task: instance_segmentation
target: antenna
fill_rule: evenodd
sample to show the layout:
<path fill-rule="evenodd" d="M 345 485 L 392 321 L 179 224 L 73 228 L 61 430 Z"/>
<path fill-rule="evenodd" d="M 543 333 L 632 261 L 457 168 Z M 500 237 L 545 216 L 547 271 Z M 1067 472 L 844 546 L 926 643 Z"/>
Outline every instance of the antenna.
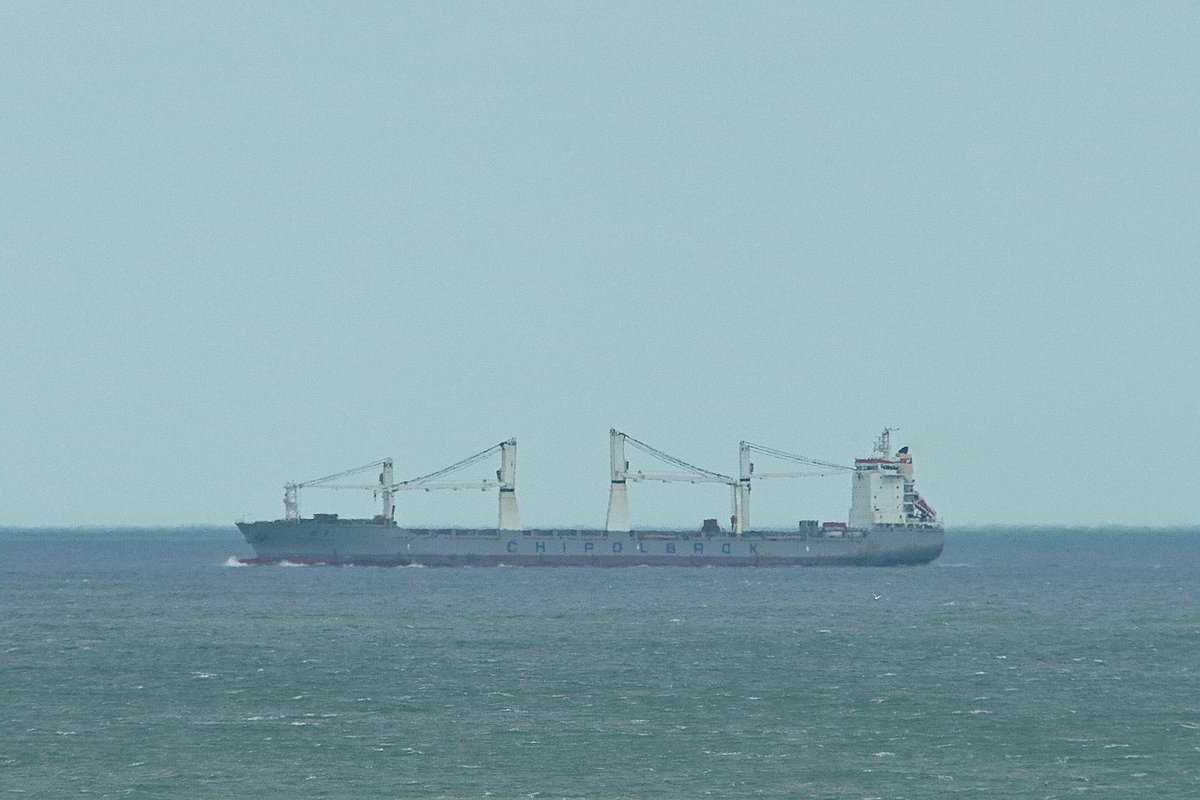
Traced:
<path fill-rule="evenodd" d="M 899 431 L 899 428 L 885 427 L 881 433 L 875 445 L 875 451 L 881 458 L 888 459 L 892 457 L 892 453 L 890 441 L 890 433 Z"/>

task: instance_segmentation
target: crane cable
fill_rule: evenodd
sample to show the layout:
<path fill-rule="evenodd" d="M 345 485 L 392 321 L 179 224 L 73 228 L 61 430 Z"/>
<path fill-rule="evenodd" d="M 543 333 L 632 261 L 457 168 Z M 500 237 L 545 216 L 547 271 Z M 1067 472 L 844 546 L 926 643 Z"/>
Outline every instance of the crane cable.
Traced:
<path fill-rule="evenodd" d="M 320 478 L 294 484 L 297 489 L 317 486 L 324 483 L 384 466 L 388 459 L 384 459 L 372 463 L 340 472 Z"/>
<path fill-rule="evenodd" d="M 456 472 L 479 462 L 501 449 L 502 445 L 507 443 L 501 443 L 488 448 L 474 455 L 468 457 L 437 471 L 418 477 L 396 483 L 397 487 L 424 483 Z"/>
<path fill-rule="evenodd" d="M 697 475 L 718 479 L 731 482 L 736 482 L 731 477 L 696 466 L 670 455 L 632 437 L 625 434 L 625 439 L 639 449 L 651 456 L 671 465 L 676 466 Z"/>
<path fill-rule="evenodd" d="M 852 467 L 819 460 L 748 442 L 742 442 L 748 449 L 778 458 L 797 462 L 812 466 L 843 471 L 855 471 Z"/>

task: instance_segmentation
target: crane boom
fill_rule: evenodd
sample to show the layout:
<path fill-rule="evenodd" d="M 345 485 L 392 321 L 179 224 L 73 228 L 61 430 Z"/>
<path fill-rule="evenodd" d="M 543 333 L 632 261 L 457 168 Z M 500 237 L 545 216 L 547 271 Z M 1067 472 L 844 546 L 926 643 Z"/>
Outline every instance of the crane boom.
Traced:
<path fill-rule="evenodd" d="M 784 460 L 788 460 L 826 469 L 849 472 L 853 472 L 853 467 L 816 459 L 765 446 L 743 441 L 740 446 L 750 452 L 757 452 Z"/>
<path fill-rule="evenodd" d="M 383 459 L 358 467 L 346 470 L 320 478 L 292 484 L 299 488 L 305 488 L 317 486 L 345 477 L 347 477 L 377 468 L 386 466 L 391 463 L 391 458 Z M 329 487 L 332 488 L 344 488 L 342 487 Z"/>
<path fill-rule="evenodd" d="M 493 446 L 436 471 L 395 484 L 397 489 L 408 485 L 427 482 L 462 470 L 483 460 L 506 447 L 515 447 L 515 438 Z"/>
<path fill-rule="evenodd" d="M 626 475 L 626 481 L 653 481 L 667 483 L 671 482 L 702 483 L 718 483 L 728 485 L 736 485 L 737 481 L 729 477 L 716 475 L 711 476 L 697 475 L 663 474 L 638 472 Z"/>
<path fill-rule="evenodd" d="M 299 519 L 299 490 L 303 488 L 318 488 L 339 490 L 344 489 L 356 489 L 383 492 L 383 517 L 390 519 L 391 511 L 391 494 L 387 487 L 392 483 L 393 477 L 392 473 L 393 465 L 392 459 L 387 458 L 375 462 L 304 482 L 290 482 L 284 486 L 285 519 L 294 521 Z M 335 484 L 330 482 L 382 467 L 377 485 L 359 485 Z"/>
<path fill-rule="evenodd" d="M 717 483 L 736 487 L 738 481 L 731 477 L 696 466 L 664 452 L 615 429 L 610 429 L 610 467 L 611 479 L 609 505 L 605 529 L 611 532 L 630 532 L 630 522 L 627 483 L 641 481 L 703 483 Z M 624 449 L 626 442 L 661 462 L 682 470 L 677 473 L 647 473 L 642 471 L 630 472 Z"/>
<path fill-rule="evenodd" d="M 735 532 L 742 533 L 749 529 L 750 521 L 750 499 L 752 479 L 816 477 L 853 472 L 853 468 L 831 462 L 820 460 L 770 447 L 742 441 L 739 448 L 739 458 L 740 470 L 735 492 Z M 753 464 L 750 459 L 751 453 L 758 453 L 782 460 L 790 461 L 818 468 L 819 471 L 782 473 L 755 473 Z"/>
<path fill-rule="evenodd" d="M 516 438 L 511 438 L 431 473 L 389 485 L 390 492 L 423 490 L 428 491 L 451 490 L 499 490 L 499 530 L 520 530 L 520 523 L 515 491 L 516 459 Z M 441 481 L 437 480 L 461 471 L 482 461 L 496 453 L 501 454 L 501 467 L 496 474 L 496 480 L 466 481 Z"/>
<path fill-rule="evenodd" d="M 483 480 L 478 482 L 451 482 L 416 484 L 402 483 L 392 486 L 392 491 L 413 491 L 458 490 L 480 490 L 485 491 L 502 486 L 498 481 Z"/>

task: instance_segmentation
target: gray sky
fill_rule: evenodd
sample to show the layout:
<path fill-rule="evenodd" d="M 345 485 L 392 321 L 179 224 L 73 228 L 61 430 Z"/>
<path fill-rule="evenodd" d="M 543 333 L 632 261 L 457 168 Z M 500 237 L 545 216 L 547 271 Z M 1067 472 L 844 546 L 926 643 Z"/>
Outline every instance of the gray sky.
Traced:
<path fill-rule="evenodd" d="M 1197 313 L 1200 308 L 1200 5 L 1178 4 L 533 3 L 529 4 L 4 4 L 0 15 L 0 525 L 217 523 L 282 514 L 280 485 L 394 455 L 399 477 L 431 470 L 513 435 L 520 439 L 519 499 L 526 524 L 604 523 L 610 426 L 709 468 L 734 471 L 739 439 L 848 462 L 887 424 L 916 452 L 918 485 L 949 522 L 1172 523 L 1200 522 L 1189 464 L 1200 443 Z M 763 485 L 755 491 L 755 522 L 791 525 L 798 518 L 845 519 L 850 484 L 842 478 Z M 630 491 L 633 522 L 691 525 L 730 512 L 723 488 L 639 485 Z M 401 520 L 469 525 L 495 521 L 494 493 L 403 498 Z M 307 494 L 304 510 L 370 511 L 369 498 Z"/>

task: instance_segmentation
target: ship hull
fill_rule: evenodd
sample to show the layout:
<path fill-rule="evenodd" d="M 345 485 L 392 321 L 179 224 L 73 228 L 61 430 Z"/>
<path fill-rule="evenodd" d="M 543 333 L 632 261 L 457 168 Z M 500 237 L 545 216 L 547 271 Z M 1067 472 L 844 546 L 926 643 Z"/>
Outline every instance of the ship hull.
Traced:
<path fill-rule="evenodd" d="M 391 566 L 698 566 L 882 566 L 927 564 L 937 558 L 943 547 L 943 531 L 937 526 L 892 526 L 828 535 L 799 534 L 767 531 L 739 534 L 662 531 L 613 532 L 598 530 L 409 529 L 385 521 L 344 519 L 332 521 L 300 520 L 237 523 L 239 530 L 258 555 L 246 563 L 293 563 Z"/>

